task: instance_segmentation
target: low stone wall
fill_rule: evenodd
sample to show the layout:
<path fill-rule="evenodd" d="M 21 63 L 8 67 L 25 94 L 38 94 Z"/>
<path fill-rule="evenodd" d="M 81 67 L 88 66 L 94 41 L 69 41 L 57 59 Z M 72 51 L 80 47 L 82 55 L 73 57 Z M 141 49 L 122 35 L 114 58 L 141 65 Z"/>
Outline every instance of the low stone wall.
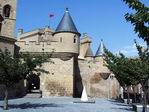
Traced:
<path fill-rule="evenodd" d="M 15 84 L 11 87 L 8 88 L 8 97 L 11 98 L 16 98 L 24 96 L 26 94 L 24 85 L 24 81 L 20 81 L 19 83 Z M 4 85 L 0 85 L 0 99 L 3 99 L 4 97 L 4 92 L 5 90 Z"/>

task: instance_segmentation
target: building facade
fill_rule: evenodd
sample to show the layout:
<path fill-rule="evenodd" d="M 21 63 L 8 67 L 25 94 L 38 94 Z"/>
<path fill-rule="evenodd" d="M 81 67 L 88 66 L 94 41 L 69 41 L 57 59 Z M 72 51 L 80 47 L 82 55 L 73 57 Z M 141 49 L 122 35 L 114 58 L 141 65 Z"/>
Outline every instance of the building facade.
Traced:
<path fill-rule="evenodd" d="M 49 54 L 51 62 L 44 63 L 42 68 L 50 73 L 47 74 L 43 73 L 37 76 L 37 74 L 31 81 L 27 80 L 28 84 L 25 89 L 40 90 L 42 93 L 42 97 L 57 96 L 69 96 L 80 97 L 82 92 L 83 86 L 86 86 L 88 96 L 95 97 L 116 98 L 119 94 L 119 85 L 113 74 L 104 66 L 105 62 L 104 61 L 104 55 L 103 57 L 104 51 L 103 52 L 104 45 L 102 40 L 95 56 L 93 54 L 91 48 L 91 39 L 87 34 L 83 34 L 82 38 L 80 39 L 81 34 L 78 31 L 73 21 L 68 9 L 66 9 L 63 17 L 62 18 L 55 31 L 51 30 L 49 27 L 38 29 L 28 32 L 24 32 L 23 29 L 19 29 L 18 36 L 18 40 L 15 44 L 20 48 L 20 52 L 24 53 L 28 52 L 32 54 Z"/>

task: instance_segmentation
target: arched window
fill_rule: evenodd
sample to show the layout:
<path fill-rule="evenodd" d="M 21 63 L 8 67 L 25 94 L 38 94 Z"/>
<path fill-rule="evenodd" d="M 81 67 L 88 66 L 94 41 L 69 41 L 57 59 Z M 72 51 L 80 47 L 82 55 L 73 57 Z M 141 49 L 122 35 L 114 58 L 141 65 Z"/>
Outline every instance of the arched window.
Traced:
<path fill-rule="evenodd" d="M 6 17 L 10 17 L 11 6 L 9 5 L 5 5 L 3 9 L 3 16 Z"/>

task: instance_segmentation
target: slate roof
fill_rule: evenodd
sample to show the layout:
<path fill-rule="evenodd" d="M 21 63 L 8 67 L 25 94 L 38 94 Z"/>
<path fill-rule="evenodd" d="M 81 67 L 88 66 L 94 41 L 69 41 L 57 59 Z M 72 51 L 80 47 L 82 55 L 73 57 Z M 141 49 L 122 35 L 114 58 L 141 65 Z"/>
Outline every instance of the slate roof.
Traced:
<path fill-rule="evenodd" d="M 104 52 L 105 44 L 104 46 L 103 40 L 101 40 L 100 44 L 96 53 L 95 56 L 103 56 Z"/>
<path fill-rule="evenodd" d="M 57 28 L 56 29 L 55 33 L 64 32 L 70 32 L 75 33 L 80 35 L 80 34 L 77 29 L 74 23 L 70 14 L 68 10 L 68 9 L 67 7 L 63 17 L 60 22 Z"/>

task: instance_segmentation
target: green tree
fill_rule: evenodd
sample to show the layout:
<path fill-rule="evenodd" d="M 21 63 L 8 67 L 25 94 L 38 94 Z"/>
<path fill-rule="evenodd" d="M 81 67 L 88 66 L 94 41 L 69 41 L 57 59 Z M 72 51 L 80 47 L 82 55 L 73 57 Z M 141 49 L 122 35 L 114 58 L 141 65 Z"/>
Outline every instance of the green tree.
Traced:
<path fill-rule="evenodd" d="M 24 74 L 25 77 L 23 78 L 26 78 L 30 76 L 31 75 L 33 75 L 33 72 L 38 72 L 47 73 L 49 72 L 41 68 L 43 63 L 46 62 L 51 62 L 50 58 L 49 58 L 50 56 L 51 58 L 50 54 L 49 57 L 48 57 L 48 55 L 41 55 L 33 54 L 26 53 L 24 54 L 19 54 L 17 58 L 19 58 L 24 62 L 22 63 L 26 66 Z"/>
<path fill-rule="evenodd" d="M 146 100 L 147 90 L 145 84 L 149 77 L 149 63 L 147 63 L 147 60 L 144 55 L 149 55 L 147 51 L 143 51 L 143 53 L 140 53 L 140 58 L 128 58 L 121 54 L 119 56 L 115 55 L 106 49 L 105 50 L 105 54 L 106 58 L 105 59 L 107 63 L 107 65 L 106 65 L 115 75 L 115 76 L 119 82 L 122 87 L 124 87 L 126 85 L 127 87 L 131 85 L 134 86 L 138 84 L 141 84 L 143 88 L 144 94 L 144 102 L 145 106 L 146 106 Z M 138 46 L 139 51 L 142 52 L 142 47 Z M 129 98 L 129 94 L 128 92 L 128 96 Z M 145 107 L 145 109 L 147 108 Z"/>
<path fill-rule="evenodd" d="M 15 84 L 16 83 L 17 83 L 21 80 L 26 78 L 27 75 L 32 73 L 32 71 L 38 71 L 37 66 L 42 66 L 42 63 L 47 61 L 47 59 L 42 57 L 43 56 L 33 56 L 29 54 L 22 55 L 21 53 L 18 57 L 13 57 L 7 49 L 5 49 L 5 51 L 0 50 L 0 84 L 2 84 L 5 88 L 4 106 L 4 110 L 7 110 L 8 108 L 8 88 Z"/>
<path fill-rule="evenodd" d="M 134 11 L 134 13 L 127 13 L 126 12 L 125 17 L 128 22 L 132 22 L 130 23 L 134 26 L 134 30 L 138 35 L 138 36 L 144 40 L 144 42 L 145 40 L 147 44 L 149 47 L 149 7 L 145 6 L 146 5 L 142 3 L 138 0 L 123 0 L 127 5 L 128 3 L 129 8 L 132 8 Z"/>
<path fill-rule="evenodd" d="M 147 68 L 145 67 L 149 66 L 149 51 L 148 47 L 146 48 L 145 48 L 141 46 L 136 43 L 137 48 L 139 53 L 138 52 L 140 59 L 141 59 L 143 64 L 144 64 L 144 70 L 145 68 L 144 73 L 145 72 L 143 75 L 142 73 L 140 78 L 141 80 L 140 84 L 141 83 L 144 93 L 144 111 L 147 112 L 147 105 L 146 107 L 147 103 L 147 96 L 148 90 L 149 86 L 148 88 L 149 78 L 149 71 L 148 70 L 149 68 Z"/>
<path fill-rule="evenodd" d="M 106 66 L 114 73 L 116 78 L 122 87 L 125 89 L 125 87 L 134 86 L 138 84 L 139 83 L 138 76 L 137 74 L 136 76 L 136 70 L 137 68 L 135 67 L 139 67 L 137 65 L 139 61 L 138 59 L 131 59 L 126 57 L 122 54 L 120 53 L 119 55 L 115 55 L 106 49 L 105 50 L 105 54 L 106 58 L 105 59 L 107 63 L 107 65 Z M 127 91 L 128 99 L 128 104 L 130 100 L 129 101 L 130 97 L 129 99 L 130 94 L 129 96 L 129 91 Z"/>
<path fill-rule="evenodd" d="M 139 53 L 140 58 L 141 60 L 144 64 L 148 63 L 149 64 L 148 62 L 149 58 L 149 49 L 148 51 L 149 45 L 149 7 L 145 6 L 145 4 L 144 4 L 138 0 L 123 0 L 127 5 L 128 3 L 129 8 L 133 9 L 134 13 L 129 13 L 125 14 L 125 17 L 128 22 L 132 22 L 130 23 L 134 26 L 134 30 L 136 34 L 137 33 L 139 38 L 141 38 L 145 41 L 147 45 L 147 49 L 142 51 L 142 47 L 138 45 L 137 46 Z M 141 77 L 143 78 L 141 83 L 144 84 L 146 84 L 148 79 L 149 79 L 149 74 L 140 74 L 144 76 Z M 144 89 L 144 102 L 145 106 L 144 104 L 144 110 L 142 111 L 146 112 L 147 111 L 146 102 L 146 95 L 145 95 L 147 91 L 145 87 L 143 86 L 145 85 L 142 85 Z"/>

